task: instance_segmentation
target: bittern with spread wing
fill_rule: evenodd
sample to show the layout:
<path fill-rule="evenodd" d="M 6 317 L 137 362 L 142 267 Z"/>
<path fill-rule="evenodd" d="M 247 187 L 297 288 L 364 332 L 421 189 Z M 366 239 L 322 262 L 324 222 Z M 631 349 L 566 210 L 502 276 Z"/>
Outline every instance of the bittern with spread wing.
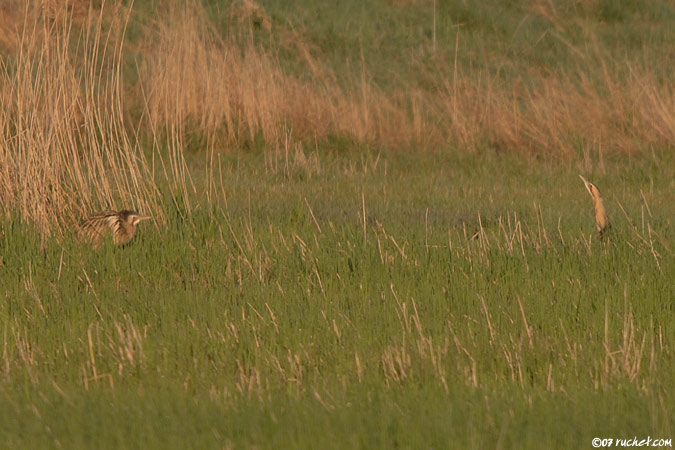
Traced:
<path fill-rule="evenodd" d="M 89 242 L 93 245 L 94 249 L 98 249 L 102 244 L 108 232 L 112 233 L 113 242 L 119 246 L 127 245 L 134 237 L 137 231 L 137 226 L 140 221 L 150 219 L 152 217 L 141 215 L 134 211 L 128 210 L 122 210 L 117 212 L 113 211 L 106 211 L 95 214 L 83 220 L 80 224 L 81 235 L 83 239 Z"/>
<path fill-rule="evenodd" d="M 592 183 L 587 180 L 581 175 L 579 175 L 590 195 L 593 201 L 595 213 L 596 227 L 601 238 L 608 232 L 611 226 L 599 189 Z"/>

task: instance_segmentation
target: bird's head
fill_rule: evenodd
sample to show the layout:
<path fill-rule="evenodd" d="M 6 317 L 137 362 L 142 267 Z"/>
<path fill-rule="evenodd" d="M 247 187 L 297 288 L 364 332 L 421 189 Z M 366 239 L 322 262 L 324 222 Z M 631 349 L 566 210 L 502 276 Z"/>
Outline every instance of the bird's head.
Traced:
<path fill-rule="evenodd" d="M 597 187 L 592 183 L 587 180 L 581 175 L 579 175 L 591 197 L 595 200 L 601 197 L 600 193 Z"/>
<path fill-rule="evenodd" d="M 119 213 L 119 217 L 121 221 L 122 221 L 133 228 L 135 228 L 139 222 L 153 218 L 150 216 L 144 216 L 134 211 L 124 210 Z"/>

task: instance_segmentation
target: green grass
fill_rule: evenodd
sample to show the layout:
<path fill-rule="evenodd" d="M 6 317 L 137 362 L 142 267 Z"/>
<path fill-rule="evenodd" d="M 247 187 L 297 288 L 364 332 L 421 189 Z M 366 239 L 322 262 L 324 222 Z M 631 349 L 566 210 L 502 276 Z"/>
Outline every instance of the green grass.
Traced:
<path fill-rule="evenodd" d="M 389 1 L 362 2 L 351 0 L 339 2 L 325 1 L 292 0 L 286 2 L 258 1 L 277 29 L 289 29 L 298 34 L 312 52 L 314 57 L 325 61 L 345 80 L 352 74 L 359 78 L 363 63 L 378 85 L 396 89 L 402 81 L 413 80 L 422 87 L 429 73 L 446 73 L 457 58 L 460 72 L 489 69 L 494 77 L 509 80 L 519 76 L 525 79 L 567 71 L 573 72 L 581 67 L 601 69 L 605 56 L 618 63 L 630 61 L 633 67 L 645 64 L 657 73 L 672 76 L 672 65 L 663 63 L 662 56 L 672 42 L 673 30 L 670 24 L 675 18 L 675 9 L 671 3 L 663 0 L 640 2 L 607 0 L 584 3 L 569 1 L 542 3 L 538 9 L 535 2 L 517 0 L 506 2 L 483 0 L 468 2 L 460 0 L 436 1 L 434 34 L 434 2 L 417 1 L 407 5 Z M 219 2 L 206 2 L 214 19 L 223 21 L 222 30 L 234 25 L 227 21 L 228 9 Z M 297 54 L 282 41 L 280 50 L 288 67 L 298 68 Z M 257 28 L 261 45 L 270 42 L 263 30 Z"/>
<path fill-rule="evenodd" d="M 195 198 L 191 217 L 173 216 L 165 228 L 144 227 L 132 245 L 119 250 L 109 242 L 97 253 L 67 237 L 41 245 L 38 235 L 25 223 L 5 221 L 0 229 L 0 296 L 0 440 L 5 448 L 220 448 L 224 447 L 297 448 L 587 448 L 592 437 L 672 437 L 673 413 L 675 264 L 672 256 L 675 195 L 672 157 L 666 154 L 647 159 L 606 161 L 604 170 L 584 171 L 602 190 L 614 225 L 609 243 L 595 238 L 590 200 L 577 176 L 581 168 L 494 156 L 310 154 L 305 158 L 255 154 L 222 156 L 224 198 Z M 202 170 L 198 155 L 188 162 L 197 174 Z"/>

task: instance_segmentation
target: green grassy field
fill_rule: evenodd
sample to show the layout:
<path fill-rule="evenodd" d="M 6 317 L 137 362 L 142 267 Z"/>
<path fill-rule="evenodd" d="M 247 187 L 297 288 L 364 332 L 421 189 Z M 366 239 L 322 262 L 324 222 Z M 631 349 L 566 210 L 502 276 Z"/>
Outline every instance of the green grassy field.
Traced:
<path fill-rule="evenodd" d="M 672 50 L 675 10 L 671 2 L 567 1 L 267 1 L 171 3 L 110 2 L 88 31 L 74 8 L 63 32 L 57 14 L 35 13 L 37 26 L 17 44 L 4 30 L 5 17 L 23 18 L 20 1 L 7 1 L 0 23 L 0 209 L 0 449 L 358 448 L 589 449 L 593 438 L 673 439 L 675 423 L 675 257 L 675 134 Z M 122 206 L 153 215 L 129 246 L 117 249 L 110 240 L 98 251 L 76 240 L 67 217 Z M 613 226 L 606 242 L 597 237 L 591 200 L 578 174 L 600 187 Z"/>
<path fill-rule="evenodd" d="M 312 167 L 293 159 L 274 170 L 269 156 L 231 156 L 223 161 L 226 199 L 197 205 L 184 220 L 177 211 L 165 228 L 145 227 L 133 244 L 121 250 L 109 243 L 99 252 L 67 240 L 42 247 L 23 223 L 5 224 L 1 242 L 2 386 L 0 432 L 6 447 L 123 448 L 246 447 L 587 448 L 592 437 L 672 436 L 675 265 L 671 254 L 675 206 L 673 160 L 621 161 L 593 177 L 605 194 L 614 227 L 608 243 L 596 239 L 590 201 L 573 165 L 565 168 L 494 156 L 463 158 L 432 156 L 354 157 L 314 155 Z"/>

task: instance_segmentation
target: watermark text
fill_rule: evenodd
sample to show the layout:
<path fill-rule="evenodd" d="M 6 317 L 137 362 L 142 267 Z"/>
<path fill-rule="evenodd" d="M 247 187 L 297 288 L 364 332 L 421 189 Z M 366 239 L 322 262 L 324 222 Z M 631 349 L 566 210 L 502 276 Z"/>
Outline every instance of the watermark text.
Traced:
<path fill-rule="evenodd" d="M 658 439 L 649 437 L 642 439 L 636 437 L 632 438 L 601 438 L 597 437 L 592 440 L 592 447 L 597 448 L 624 447 L 672 447 L 672 439 Z"/>

